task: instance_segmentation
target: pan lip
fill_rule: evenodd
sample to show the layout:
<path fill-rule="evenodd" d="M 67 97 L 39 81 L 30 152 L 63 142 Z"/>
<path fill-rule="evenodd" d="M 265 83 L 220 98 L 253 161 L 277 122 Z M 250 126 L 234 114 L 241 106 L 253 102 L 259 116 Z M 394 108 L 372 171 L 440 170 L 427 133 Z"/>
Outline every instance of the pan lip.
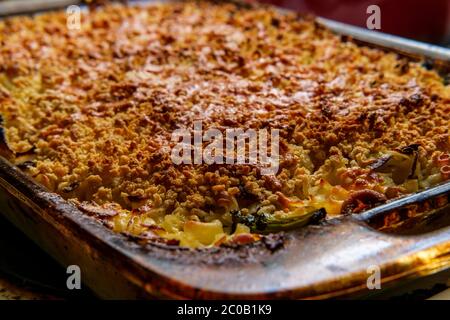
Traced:
<path fill-rule="evenodd" d="M 56 193 L 50 192 L 43 187 L 32 180 L 19 169 L 1 157 L 0 158 L 0 185 L 4 186 L 7 184 L 17 189 L 18 193 L 24 193 L 19 189 L 26 187 L 33 194 L 22 194 L 22 196 L 35 199 L 27 199 L 28 202 L 36 200 L 51 202 L 54 206 L 52 211 L 52 215 L 59 213 L 61 217 L 71 222 L 71 228 L 77 229 L 76 232 L 82 232 L 89 235 L 92 239 L 96 240 L 97 250 L 99 243 L 110 248 L 118 254 L 125 257 L 129 263 L 145 271 L 154 274 L 164 282 L 169 282 L 173 283 L 177 280 L 168 277 L 152 269 L 148 262 L 150 261 L 146 258 L 143 265 L 139 263 L 132 254 L 136 248 L 128 236 L 115 233 L 101 224 L 100 222 L 83 214 L 75 205 L 71 204 Z M 221 292 L 209 291 L 212 295 L 246 297 L 272 297 L 295 295 L 295 291 L 306 289 L 302 287 L 296 288 L 283 289 L 282 291 L 245 293 L 239 292 Z M 150 243 L 148 245 L 156 247 L 163 250 L 169 250 L 177 252 L 186 252 L 191 253 L 195 251 L 203 251 L 209 254 L 211 249 L 215 251 L 219 249 L 213 248 L 194 249 L 170 246 L 160 244 Z M 317 297 L 330 297 L 339 296 L 342 294 L 325 293 L 324 289 Z M 133 1 L 132 4 L 140 2 L 148 3 L 169 2 L 172 1 Z M 326 222 L 337 223 L 340 217 L 333 217 Z M 354 280 L 355 274 L 348 274 L 348 279 Z M 450 240 L 441 245 L 450 247 Z M 145 253 L 138 249 L 139 256 L 145 256 Z M 179 287 L 188 285 L 179 281 Z M 345 279 L 339 278 L 334 281 L 345 281 Z M 350 217 L 353 220 L 359 220 L 358 218 Z M 204 288 L 193 288 L 204 291 Z M 397 261 L 393 261 L 392 264 L 397 264 Z M 40 207 L 35 202 L 35 207 Z M 402 198 L 411 197 L 409 195 Z M 318 282 L 317 286 L 322 285 Z M 53 215 L 52 219 L 56 221 Z M 179 260 L 180 256 L 175 258 Z M 328 282 L 323 285 L 329 285 Z M 446 268 L 450 268 L 449 264 Z"/>

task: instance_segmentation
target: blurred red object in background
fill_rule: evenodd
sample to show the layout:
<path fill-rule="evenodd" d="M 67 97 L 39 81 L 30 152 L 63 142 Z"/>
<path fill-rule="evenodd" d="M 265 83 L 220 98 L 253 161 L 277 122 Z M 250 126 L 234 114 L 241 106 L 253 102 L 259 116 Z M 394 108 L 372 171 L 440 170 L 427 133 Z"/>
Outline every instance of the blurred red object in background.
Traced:
<path fill-rule="evenodd" d="M 381 31 L 423 41 L 448 45 L 450 44 L 450 0 L 337 0 L 260 0 L 260 2 L 268 3 L 302 12 L 312 13 L 316 15 L 339 21 L 363 27 L 366 27 L 366 22 L 370 14 L 366 13 L 368 6 L 373 5 L 378 5 L 381 10 Z"/>

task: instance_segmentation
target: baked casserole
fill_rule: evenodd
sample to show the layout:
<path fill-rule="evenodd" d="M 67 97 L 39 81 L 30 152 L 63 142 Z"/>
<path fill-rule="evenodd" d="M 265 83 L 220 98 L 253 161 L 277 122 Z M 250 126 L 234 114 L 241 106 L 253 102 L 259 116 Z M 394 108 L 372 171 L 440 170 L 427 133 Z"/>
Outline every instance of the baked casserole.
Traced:
<path fill-rule="evenodd" d="M 268 7 L 253 6 L 246 8 L 232 4 L 197 1 L 139 6 L 110 5 L 82 14 L 79 28 L 69 28 L 67 12 L 44 13 L 33 17 L 14 17 L 0 21 L 0 110 L 4 135 L 0 152 L 39 183 L 68 200 L 115 231 L 135 236 L 145 240 L 190 247 L 215 246 L 256 242 L 262 234 L 281 231 L 343 214 L 355 214 L 382 203 L 449 180 L 450 170 L 450 88 L 439 75 L 422 64 L 381 50 L 358 45 L 333 33 L 315 22 L 314 18 L 283 13 Z M 279 130 L 279 170 L 274 175 L 261 175 L 261 166 L 253 164 L 175 164 L 171 158 L 173 132 L 181 128 L 192 130 L 195 121 L 202 121 L 203 127 L 224 131 L 230 128 Z"/>

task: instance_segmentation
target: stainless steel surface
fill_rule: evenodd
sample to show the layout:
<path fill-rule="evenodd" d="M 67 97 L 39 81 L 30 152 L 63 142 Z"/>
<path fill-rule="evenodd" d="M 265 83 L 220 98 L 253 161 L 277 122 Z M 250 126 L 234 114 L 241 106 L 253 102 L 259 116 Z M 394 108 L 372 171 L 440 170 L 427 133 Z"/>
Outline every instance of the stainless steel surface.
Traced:
<path fill-rule="evenodd" d="M 324 226 L 310 226 L 289 235 L 282 249 L 269 252 L 271 247 L 260 243 L 254 247 L 229 249 L 217 248 L 196 251 L 161 247 L 152 245 L 140 246 L 122 235 L 114 233 L 85 216 L 60 197 L 47 191 L 33 182 L 19 170 L 0 157 L 0 198 L 8 204 L 8 209 L 3 214 L 64 265 L 75 263 L 81 266 L 86 276 L 85 280 L 100 297 L 116 297 L 226 298 L 325 298 L 351 295 L 366 291 L 367 266 L 379 265 L 383 276 L 383 287 L 389 288 L 402 282 L 450 269 L 450 224 L 429 233 L 402 237 L 378 232 L 352 217 L 337 219 Z M 377 39 L 373 45 L 411 53 L 416 45 L 387 36 L 380 45 Z M 447 53 L 435 50 L 422 43 L 414 54 L 423 54 L 426 58 L 448 62 Z M 374 39 L 372 33 L 363 29 L 356 36 L 367 43 Z M 448 185 L 428 190 L 428 195 L 435 193 L 448 195 Z M 347 26 L 341 26 L 340 30 L 344 35 Z M 448 206 L 440 211 L 448 215 Z M 403 199 L 417 198 L 421 196 L 414 195 Z M 347 34 L 355 38 L 355 34 Z"/>
<path fill-rule="evenodd" d="M 440 196 L 450 194 L 450 181 L 439 185 L 438 185 L 430 189 L 427 189 L 407 197 L 400 198 L 366 211 L 360 214 L 355 215 L 355 219 L 362 221 L 368 221 L 378 216 L 383 215 L 395 209 L 422 202 L 422 201 L 434 199 Z"/>
<path fill-rule="evenodd" d="M 40 11 L 43 11 L 60 8 L 71 5 L 81 3 L 81 0 L 39 0 L 35 1 L 25 0 L 10 0 L 8 1 L 0 2 L 0 16 L 4 16 L 21 14 L 32 13 Z"/>

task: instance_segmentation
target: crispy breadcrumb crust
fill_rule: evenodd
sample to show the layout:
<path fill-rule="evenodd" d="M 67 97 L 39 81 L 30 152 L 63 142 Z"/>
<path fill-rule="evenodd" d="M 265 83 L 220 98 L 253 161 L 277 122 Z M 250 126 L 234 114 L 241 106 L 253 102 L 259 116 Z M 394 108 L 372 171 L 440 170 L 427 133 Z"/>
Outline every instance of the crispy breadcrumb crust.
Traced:
<path fill-rule="evenodd" d="M 0 22 L 0 112 L 3 117 L 9 146 L 16 154 L 15 162 L 38 182 L 80 206 L 81 210 L 100 219 L 116 231 L 130 233 L 151 239 L 162 236 L 182 245 L 195 246 L 218 244 L 228 241 L 247 242 L 249 229 L 243 225 L 233 226 L 232 211 L 238 211 L 243 214 L 260 213 L 282 216 L 313 208 L 325 208 L 329 215 L 340 214 L 342 205 L 356 192 L 371 190 L 390 198 L 431 186 L 447 179 L 440 170 L 439 161 L 449 150 L 450 89 L 436 73 L 395 54 L 357 45 L 338 36 L 314 22 L 313 18 L 281 13 L 269 8 L 239 8 L 232 4 L 215 4 L 204 2 L 184 2 L 137 7 L 112 5 L 82 15 L 80 30 L 68 30 L 65 12 L 47 13 L 33 17 L 14 17 Z M 261 176 L 257 165 L 174 165 L 170 158 L 172 132 L 179 128 L 191 128 L 194 120 L 202 120 L 204 128 L 280 129 L 280 170 L 276 176 Z M 418 175 L 399 184 L 394 182 L 389 174 L 374 172 L 369 166 L 388 151 L 400 149 L 417 143 L 420 168 Z"/>

